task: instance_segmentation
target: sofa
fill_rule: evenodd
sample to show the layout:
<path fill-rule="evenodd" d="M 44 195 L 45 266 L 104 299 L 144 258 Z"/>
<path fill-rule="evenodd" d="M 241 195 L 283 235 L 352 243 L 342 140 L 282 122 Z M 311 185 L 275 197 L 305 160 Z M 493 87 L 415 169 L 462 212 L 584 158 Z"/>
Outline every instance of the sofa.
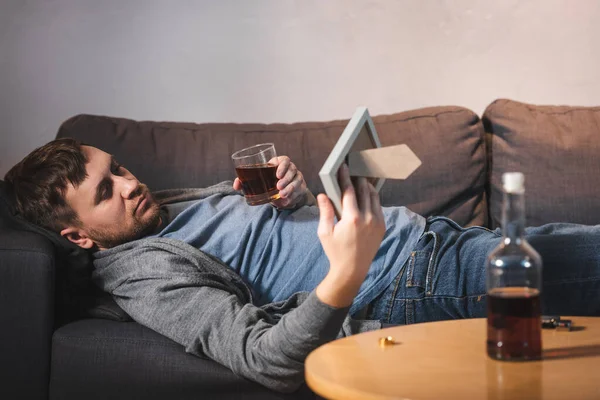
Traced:
<path fill-rule="evenodd" d="M 109 298 L 94 288 L 90 281 L 89 255 L 74 248 L 66 248 L 55 235 L 27 224 L 12 209 L 10 194 L 2 183 L 0 204 L 0 399 L 198 399 L 202 398 L 281 399 L 318 398 L 306 386 L 291 394 L 276 393 L 238 376 L 212 361 L 186 354 L 181 346 L 134 322 Z M 402 181 L 387 180 L 381 191 L 382 205 L 403 205 L 423 215 L 446 215 L 465 226 L 476 225 L 497 228 L 501 222 L 501 174 L 508 171 L 523 171 L 526 178 L 526 215 L 528 226 L 560 221 L 588 224 L 600 224 L 600 107 L 540 106 L 502 99 L 490 103 L 481 117 L 469 109 L 452 106 L 432 107 L 373 117 L 382 145 L 408 144 L 422 161 L 422 165 L 409 179 Z M 230 157 L 235 150 L 255 143 L 274 142 L 279 154 L 289 155 L 303 172 L 313 193 L 323 192 L 317 173 L 348 120 L 283 124 L 260 124 L 152 122 L 93 115 L 77 115 L 65 121 L 58 129 L 57 137 L 73 137 L 111 153 L 152 190 L 185 187 L 203 187 L 235 177 Z"/>

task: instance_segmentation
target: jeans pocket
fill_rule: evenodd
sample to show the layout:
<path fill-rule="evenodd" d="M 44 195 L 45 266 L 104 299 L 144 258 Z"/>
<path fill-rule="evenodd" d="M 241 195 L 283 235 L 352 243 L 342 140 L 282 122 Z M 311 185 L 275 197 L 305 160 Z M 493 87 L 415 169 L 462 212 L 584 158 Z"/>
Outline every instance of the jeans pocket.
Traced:
<path fill-rule="evenodd" d="M 445 222 L 451 227 L 459 231 L 464 232 L 470 230 L 481 230 L 492 233 L 497 236 L 502 237 L 501 231 L 497 229 L 493 230 L 483 226 L 475 226 L 463 227 L 453 220 L 449 218 L 441 216 L 436 216 L 434 217 L 429 217 L 428 222 L 429 226 L 436 222 L 441 221 Z"/>
<path fill-rule="evenodd" d="M 428 264 L 431 257 L 431 251 L 425 250 L 419 250 L 411 252 L 408 265 L 407 271 L 406 288 L 412 288 L 416 287 L 425 290 L 426 288 Z"/>
<path fill-rule="evenodd" d="M 423 241 L 417 250 L 411 252 L 408 263 L 406 279 L 406 287 L 409 291 L 411 288 L 418 289 L 427 296 L 433 294 L 433 276 L 435 271 L 436 259 L 439 248 L 439 238 L 438 234 L 432 231 L 428 231 L 423 234 L 420 240 Z"/>

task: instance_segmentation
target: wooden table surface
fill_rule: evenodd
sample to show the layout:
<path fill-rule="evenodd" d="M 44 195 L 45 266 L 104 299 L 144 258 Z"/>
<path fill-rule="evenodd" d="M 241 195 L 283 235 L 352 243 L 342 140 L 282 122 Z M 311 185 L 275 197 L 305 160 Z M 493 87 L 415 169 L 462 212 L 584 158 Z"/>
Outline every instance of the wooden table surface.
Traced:
<path fill-rule="evenodd" d="M 600 399 L 600 318 L 578 317 L 561 317 L 573 321 L 575 328 L 572 332 L 543 329 L 543 360 L 530 362 L 503 362 L 490 359 L 486 352 L 486 319 L 455 320 L 394 327 L 352 336 L 331 342 L 313 351 L 306 360 L 305 374 L 308 386 L 319 395 L 329 399 L 378 399 Z M 380 347 L 380 337 L 392 336 L 396 344 Z"/>

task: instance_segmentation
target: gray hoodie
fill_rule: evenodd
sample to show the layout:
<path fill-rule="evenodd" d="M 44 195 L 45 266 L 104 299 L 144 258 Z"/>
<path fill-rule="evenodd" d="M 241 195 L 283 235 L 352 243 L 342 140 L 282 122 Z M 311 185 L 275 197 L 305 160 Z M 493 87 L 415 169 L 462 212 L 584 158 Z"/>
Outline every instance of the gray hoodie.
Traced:
<path fill-rule="evenodd" d="M 135 321 L 183 345 L 188 353 L 212 359 L 229 368 L 235 373 L 277 391 L 288 392 L 296 390 L 304 380 L 304 360 L 310 352 L 319 346 L 335 338 L 382 327 L 379 321 L 359 321 L 350 319 L 347 308 L 337 309 L 321 302 L 314 292 L 297 293 L 285 301 L 257 307 L 253 304 L 252 290 L 234 271 L 219 260 L 183 242 L 165 238 L 145 238 L 95 253 L 93 280 L 98 286 L 112 295 L 115 300 Z M 162 204 L 210 196 L 215 193 L 228 191 L 232 187 L 228 183 L 205 189 L 162 193 L 156 193 Z"/>

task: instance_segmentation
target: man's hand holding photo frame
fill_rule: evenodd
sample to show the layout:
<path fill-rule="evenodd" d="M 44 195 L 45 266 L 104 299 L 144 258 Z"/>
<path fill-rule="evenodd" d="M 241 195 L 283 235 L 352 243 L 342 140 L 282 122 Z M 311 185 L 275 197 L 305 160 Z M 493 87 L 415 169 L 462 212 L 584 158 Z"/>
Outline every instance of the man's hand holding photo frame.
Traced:
<path fill-rule="evenodd" d="M 406 144 L 382 147 L 374 124 L 366 107 L 358 107 L 353 116 L 345 128 L 325 162 L 319 173 L 325 192 L 331 201 L 339 218 L 342 211 L 342 194 L 338 180 L 338 170 L 343 163 L 348 164 L 351 177 L 366 177 L 379 192 L 386 179 L 407 179 L 422 163 Z"/>

